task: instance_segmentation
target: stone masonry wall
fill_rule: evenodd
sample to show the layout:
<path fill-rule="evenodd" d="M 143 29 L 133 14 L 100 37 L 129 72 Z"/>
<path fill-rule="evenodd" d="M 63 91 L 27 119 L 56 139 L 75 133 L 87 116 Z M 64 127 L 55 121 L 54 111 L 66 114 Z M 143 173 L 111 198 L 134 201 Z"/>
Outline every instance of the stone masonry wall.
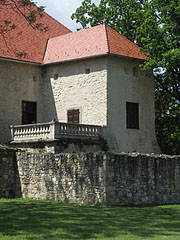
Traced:
<path fill-rule="evenodd" d="M 15 155 L 13 151 L 8 152 L 4 150 L 0 150 L 0 197 L 20 196 L 21 190 L 23 198 L 44 199 L 49 199 L 82 203 L 88 202 L 93 203 L 97 202 L 118 205 L 129 204 L 165 204 L 180 203 L 180 156 L 175 156 L 139 154 L 120 154 L 100 152 L 96 153 L 87 153 L 71 154 L 63 153 L 59 154 L 45 153 L 43 152 L 38 154 L 19 151 Z M 16 165 L 15 158 L 16 158 L 18 169 L 18 175 L 16 171 Z"/>
<path fill-rule="evenodd" d="M 21 194 L 18 175 L 16 160 L 15 156 L 15 152 L 13 149 L 5 148 L 0 146 L 0 198 L 5 197 L 10 198 L 18 196 L 21 196 Z"/>
<path fill-rule="evenodd" d="M 24 198 L 43 199 L 51 199 L 63 201 L 77 202 L 81 203 L 88 202 L 105 202 L 105 168 L 102 155 L 90 154 L 60 154 L 56 155 L 52 154 L 37 154 L 18 152 L 17 155 L 17 160 L 22 191 L 22 195 Z"/>
<path fill-rule="evenodd" d="M 161 204 L 180 203 L 180 156 L 153 155 L 133 154 L 108 154 L 106 159 L 107 185 L 106 192 L 107 196 L 107 202 L 111 204 Z"/>

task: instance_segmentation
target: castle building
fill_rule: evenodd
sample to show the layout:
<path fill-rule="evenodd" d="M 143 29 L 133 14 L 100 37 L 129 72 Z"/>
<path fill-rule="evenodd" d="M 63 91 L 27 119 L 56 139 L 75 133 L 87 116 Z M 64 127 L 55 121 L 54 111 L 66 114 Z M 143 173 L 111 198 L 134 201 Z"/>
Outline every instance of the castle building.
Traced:
<path fill-rule="evenodd" d="M 15 21 L 17 26 L 12 30 L 0 35 L 0 142 L 4 143 L 10 141 L 23 141 L 54 138 L 60 138 L 62 133 L 68 135 L 68 131 L 77 136 L 96 136 L 101 133 L 107 141 L 112 151 L 125 152 L 131 152 L 135 151 L 149 153 L 158 151 L 155 133 L 154 86 L 152 71 L 142 71 L 139 67 L 147 57 L 140 51 L 139 47 L 105 24 L 82 30 L 73 33 L 46 13 L 40 20 L 47 27 L 47 31 L 40 31 L 30 26 L 28 22 L 12 8 L 5 6 L 0 11 L 1 22 L 7 18 L 11 21 Z"/>

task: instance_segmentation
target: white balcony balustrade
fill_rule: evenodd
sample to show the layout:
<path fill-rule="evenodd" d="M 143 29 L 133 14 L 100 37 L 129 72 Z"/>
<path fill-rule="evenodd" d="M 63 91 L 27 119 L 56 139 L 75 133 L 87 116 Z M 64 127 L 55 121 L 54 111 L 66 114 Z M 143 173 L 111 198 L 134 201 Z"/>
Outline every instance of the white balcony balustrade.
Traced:
<path fill-rule="evenodd" d="M 53 122 L 44 123 L 32 124 L 24 125 L 10 126 L 10 141 L 13 142 L 23 142 L 36 141 L 40 141 L 44 140 L 45 141 L 49 141 L 62 138 L 70 138 L 83 139 L 81 138 L 89 139 L 98 140 L 100 135 L 104 135 L 105 129 L 105 127 L 98 126 L 94 125 L 78 124 L 60 123 L 62 122 L 51 121 Z"/>

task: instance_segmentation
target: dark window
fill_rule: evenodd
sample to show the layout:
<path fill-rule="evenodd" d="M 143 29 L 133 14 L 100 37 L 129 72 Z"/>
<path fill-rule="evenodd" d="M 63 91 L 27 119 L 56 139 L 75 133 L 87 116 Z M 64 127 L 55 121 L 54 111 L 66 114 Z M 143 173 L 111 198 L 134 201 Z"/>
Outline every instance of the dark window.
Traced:
<path fill-rule="evenodd" d="M 59 78 L 58 74 L 54 74 L 54 80 L 58 80 L 58 76 Z"/>
<path fill-rule="evenodd" d="M 36 123 L 37 121 L 37 104 L 36 102 L 32 102 L 22 101 L 22 124 L 29 124 Z"/>
<path fill-rule="evenodd" d="M 139 129 L 139 104 L 137 103 L 126 102 L 126 120 L 127 128 L 135 129 Z"/>
<path fill-rule="evenodd" d="M 74 110 L 69 110 L 67 111 L 67 115 L 68 123 L 79 123 L 79 109 L 72 109 Z"/>

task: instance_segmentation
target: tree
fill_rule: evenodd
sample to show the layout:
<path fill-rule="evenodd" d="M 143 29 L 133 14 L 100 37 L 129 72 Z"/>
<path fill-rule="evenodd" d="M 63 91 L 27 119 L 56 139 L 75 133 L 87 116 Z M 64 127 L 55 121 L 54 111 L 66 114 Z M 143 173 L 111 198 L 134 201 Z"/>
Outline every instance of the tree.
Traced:
<path fill-rule="evenodd" d="M 101 0 L 99 6 L 97 6 L 89 0 L 84 0 L 81 6 L 77 9 L 75 13 L 73 13 L 71 18 L 76 20 L 76 22 L 81 24 L 82 28 L 86 28 L 90 26 L 92 27 L 96 25 L 105 23 L 114 29 L 122 34 L 130 40 L 133 41 L 137 38 L 137 26 L 139 27 L 144 19 L 143 12 L 143 4 L 148 1 L 146 0 L 110 0 L 112 1 L 106 0 Z"/>
<path fill-rule="evenodd" d="M 39 31 L 47 30 L 47 27 L 43 24 L 40 22 L 40 18 L 43 17 L 43 12 L 44 8 L 43 6 L 37 7 L 35 6 L 35 2 L 31 0 L 0 0 L 0 6 L 1 10 L 4 8 L 8 7 L 12 9 L 12 10 L 16 12 L 24 18 L 25 18 L 32 28 L 37 29 L 41 30 Z M 15 22 L 11 22 L 8 18 L 0 21 L 0 35 L 2 35 L 2 36 L 8 32 L 11 31 L 16 28 L 16 24 Z"/>
<path fill-rule="evenodd" d="M 161 89 L 158 93 L 156 89 L 155 95 L 156 101 L 155 100 L 156 108 L 156 131 L 158 142 L 161 147 L 161 149 L 163 153 L 172 154 L 180 154 L 180 123 L 179 118 L 180 120 L 179 104 L 176 100 L 175 98 L 169 96 L 169 94 L 165 94 Z"/>
<path fill-rule="evenodd" d="M 180 0 L 101 0 L 99 6 L 97 6 L 89 0 L 84 0 L 79 8 L 72 15 L 72 19 L 74 19 L 85 28 L 99 24 L 106 23 L 120 33 L 141 47 L 142 51 L 146 52 L 148 57 L 141 68 L 146 69 L 153 68 L 156 88 L 156 120 L 157 126 L 156 130 L 160 146 L 165 153 L 177 153 L 180 142 L 180 116 L 179 112 L 180 100 L 180 22 Z M 173 147 L 170 143 L 174 142 Z M 176 144 L 177 148 L 174 147 Z"/>

